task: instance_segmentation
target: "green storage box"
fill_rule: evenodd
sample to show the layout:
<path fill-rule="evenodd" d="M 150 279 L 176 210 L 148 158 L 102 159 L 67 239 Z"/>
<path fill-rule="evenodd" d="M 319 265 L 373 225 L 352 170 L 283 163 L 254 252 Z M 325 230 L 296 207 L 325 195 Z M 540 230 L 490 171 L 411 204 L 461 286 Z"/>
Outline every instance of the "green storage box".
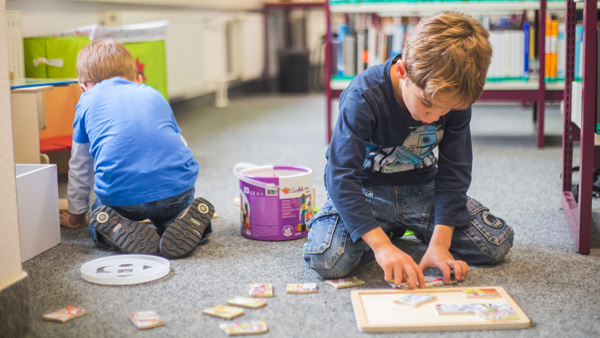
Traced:
<path fill-rule="evenodd" d="M 25 77 L 30 78 L 77 78 L 76 65 L 77 56 L 80 50 L 91 42 L 87 36 L 62 36 L 60 37 L 40 37 L 24 38 Z M 154 40 L 156 41 L 128 42 L 122 44 L 129 50 L 138 65 L 138 71 L 143 72 L 146 84 L 158 90 L 168 100 L 165 47 L 164 40 Z"/>

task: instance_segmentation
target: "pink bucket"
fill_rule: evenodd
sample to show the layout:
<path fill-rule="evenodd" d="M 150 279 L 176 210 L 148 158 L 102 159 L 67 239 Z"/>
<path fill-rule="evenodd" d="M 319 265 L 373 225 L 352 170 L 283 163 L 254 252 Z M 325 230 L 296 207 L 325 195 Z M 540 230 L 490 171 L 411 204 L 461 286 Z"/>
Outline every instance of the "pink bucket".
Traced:
<path fill-rule="evenodd" d="M 240 180 L 240 210 L 241 234 L 246 238 L 271 241 L 296 239 L 306 237 L 308 233 L 306 222 L 313 216 L 314 204 L 314 195 L 312 187 L 312 170 L 307 168 L 288 166 L 256 166 L 245 164 L 239 164 L 234 167 L 233 173 Z"/>

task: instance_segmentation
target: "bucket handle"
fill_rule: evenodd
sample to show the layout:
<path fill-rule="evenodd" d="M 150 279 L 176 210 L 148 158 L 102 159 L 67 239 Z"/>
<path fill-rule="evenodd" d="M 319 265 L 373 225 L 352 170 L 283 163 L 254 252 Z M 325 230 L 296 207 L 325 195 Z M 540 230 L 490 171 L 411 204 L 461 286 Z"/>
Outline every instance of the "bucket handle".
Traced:
<path fill-rule="evenodd" d="M 233 170 L 233 174 L 240 180 L 252 185 L 263 188 L 267 196 L 271 196 L 273 191 L 277 192 L 278 186 L 271 183 L 267 183 L 255 180 L 246 176 L 241 174 L 240 171 L 244 169 L 250 168 L 257 167 L 256 165 L 248 163 L 239 163 L 234 166 Z"/>

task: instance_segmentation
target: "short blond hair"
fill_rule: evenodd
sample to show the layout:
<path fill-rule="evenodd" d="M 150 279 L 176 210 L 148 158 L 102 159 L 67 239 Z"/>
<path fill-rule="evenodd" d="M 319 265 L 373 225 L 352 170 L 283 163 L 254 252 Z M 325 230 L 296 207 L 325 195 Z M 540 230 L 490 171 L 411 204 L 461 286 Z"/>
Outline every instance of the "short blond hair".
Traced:
<path fill-rule="evenodd" d="M 88 83 L 86 82 L 98 83 L 103 80 L 118 76 L 120 76 L 133 82 L 136 78 L 138 73 L 136 64 L 128 50 L 120 42 L 109 40 L 104 41 L 94 41 L 87 45 L 79 52 L 77 60 L 77 74 L 80 83 Z"/>
<path fill-rule="evenodd" d="M 456 93 L 464 103 L 462 108 L 466 108 L 481 97 L 492 55 L 492 49 L 489 39 L 489 34 L 481 24 L 471 17 L 454 11 L 445 11 L 432 16 L 422 18 L 410 34 L 405 43 L 402 58 L 406 66 L 407 75 L 408 79 L 424 91 L 425 99 L 432 100 L 434 95 L 438 92 Z"/>

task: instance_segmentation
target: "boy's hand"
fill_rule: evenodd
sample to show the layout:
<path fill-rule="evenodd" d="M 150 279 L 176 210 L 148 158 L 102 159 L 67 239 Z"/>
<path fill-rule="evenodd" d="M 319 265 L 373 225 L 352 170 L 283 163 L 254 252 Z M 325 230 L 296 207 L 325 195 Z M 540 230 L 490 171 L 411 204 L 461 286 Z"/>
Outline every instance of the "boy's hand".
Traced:
<path fill-rule="evenodd" d="M 439 224 L 435 228 L 429 246 L 419 265 L 422 271 L 432 267 L 440 269 L 444 277 L 444 283 L 447 284 L 450 282 L 451 274 L 450 270 L 453 269 L 457 280 L 463 280 L 469 269 L 467 263 L 459 260 L 455 260 L 449 251 L 454 227 Z"/>
<path fill-rule="evenodd" d="M 411 257 L 393 245 L 385 233 L 381 228 L 376 228 L 362 236 L 363 240 L 372 248 L 377 262 L 384 272 L 384 279 L 389 282 L 393 278 L 396 285 L 406 281 L 407 276 L 409 281 L 409 288 L 412 289 L 419 285 L 419 287 L 424 288 L 425 283 L 423 274 L 421 270 Z"/>
<path fill-rule="evenodd" d="M 88 219 L 86 214 L 77 215 L 68 213 L 66 212 L 61 212 L 59 218 L 60 216 L 60 225 L 67 228 L 76 229 L 84 227 L 88 224 Z"/>
<path fill-rule="evenodd" d="M 467 263 L 459 260 L 455 260 L 448 250 L 442 246 L 434 245 L 430 245 L 428 248 L 419 265 L 422 271 L 427 270 L 425 269 L 435 267 L 442 271 L 445 284 L 449 284 L 451 276 L 451 269 L 454 270 L 456 280 L 464 280 L 465 277 L 469 269 Z"/>

